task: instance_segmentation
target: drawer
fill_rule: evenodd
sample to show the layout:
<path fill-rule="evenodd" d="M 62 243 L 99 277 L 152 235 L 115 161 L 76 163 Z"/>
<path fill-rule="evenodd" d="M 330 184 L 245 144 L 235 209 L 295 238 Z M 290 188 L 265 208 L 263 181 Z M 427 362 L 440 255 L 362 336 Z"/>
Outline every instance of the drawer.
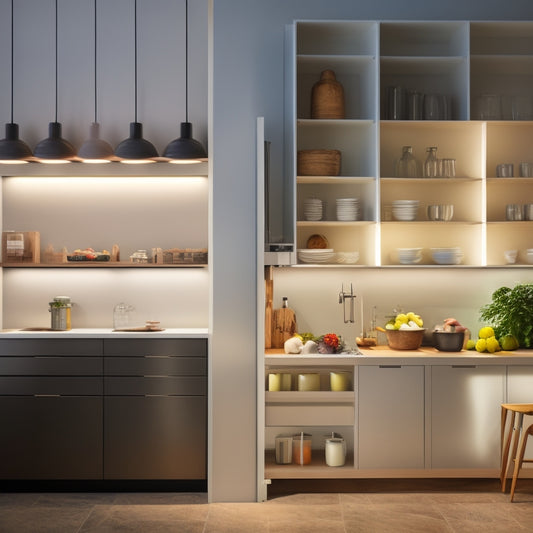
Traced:
<path fill-rule="evenodd" d="M 265 411 L 265 420 L 266 426 L 323 426 L 354 425 L 355 421 L 355 412 L 353 404 L 345 403 L 332 403 L 328 404 L 277 404 L 267 405 Z"/>
<path fill-rule="evenodd" d="M 111 396 L 129 396 L 162 395 L 205 396 L 207 391 L 207 379 L 204 377 L 104 377 L 104 394 Z"/>
<path fill-rule="evenodd" d="M 0 396 L 18 395 L 25 396 L 41 395 L 48 396 L 86 396 L 101 395 L 103 391 L 102 377 L 46 377 L 38 376 L 18 377 L 0 377 Z"/>
<path fill-rule="evenodd" d="M 138 357 L 110 357 L 106 356 L 104 359 L 104 370 L 106 376 L 205 376 L 207 373 L 207 358 L 195 357 L 150 356 Z"/>
<path fill-rule="evenodd" d="M 205 357 L 207 354 L 207 339 L 104 339 L 104 354 L 110 356 L 174 356 Z"/>
<path fill-rule="evenodd" d="M 3 356 L 70 356 L 101 356 L 103 353 L 103 341 L 100 339 L 41 339 L 4 339 L 0 340 L 0 354 Z"/>
<path fill-rule="evenodd" d="M 54 357 L 44 356 L 40 357 L 12 356 L 0 356 L 0 375 L 5 376 L 40 376 L 44 375 L 53 376 L 102 376 L 103 361 L 102 357 Z"/>

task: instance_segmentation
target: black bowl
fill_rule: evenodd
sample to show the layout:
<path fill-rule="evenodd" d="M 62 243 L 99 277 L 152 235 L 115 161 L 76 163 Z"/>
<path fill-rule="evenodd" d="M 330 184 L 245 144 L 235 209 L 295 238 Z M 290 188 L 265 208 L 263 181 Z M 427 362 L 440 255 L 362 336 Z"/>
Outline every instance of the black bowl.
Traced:
<path fill-rule="evenodd" d="M 464 342 L 465 331 L 458 332 L 434 331 L 433 336 L 434 345 L 437 350 L 442 351 L 457 352 L 462 351 Z"/>

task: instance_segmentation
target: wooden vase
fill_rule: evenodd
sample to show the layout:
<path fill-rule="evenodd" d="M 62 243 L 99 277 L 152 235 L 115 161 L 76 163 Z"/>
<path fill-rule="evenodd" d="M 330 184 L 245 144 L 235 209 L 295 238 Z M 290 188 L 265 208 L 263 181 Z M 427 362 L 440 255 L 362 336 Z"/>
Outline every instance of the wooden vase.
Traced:
<path fill-rule="evenodd" d="M 320 80 L 313 85 L 311 99 L 311 118 L 316 119 L 341 119 L 345 118 L 344 90 L 342 84 L 336 80 L 335 72 L 331 70 L 324 70 L 321 74 Z"/>

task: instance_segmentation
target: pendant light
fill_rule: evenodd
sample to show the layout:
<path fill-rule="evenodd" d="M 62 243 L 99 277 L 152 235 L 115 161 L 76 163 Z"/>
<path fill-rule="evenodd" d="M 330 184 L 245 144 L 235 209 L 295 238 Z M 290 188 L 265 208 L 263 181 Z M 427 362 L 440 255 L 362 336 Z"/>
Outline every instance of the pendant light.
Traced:
<path fill-rule="evenodd" d="M 20 164 L 27 163 L 32 156 L 31 150 L 26 143 L 19 139 L 19 125 L 13 122 L 14 94 L 14 41 L 14 1 L 11 0 L 11 122 L 5 124 L 5 138 L 0 140 L 0 164 Z"/>
<path fill-rule="evenodd" d="M 61 137 L 61 132 L 62 126 L 57 120 L 58 98 L 58 0 L 55 0 L 55 121 L 49 123 L 49 136 L 37 144 L 34 151 L 34 155 L 41 163 L 68 163 L 72 160 L 76 159 L 76 153 L 74 147 L 66 140 Z"/>
<path fill-rule="evenodd" d="M 207 160 L 207 153 L 202 144 L 198 141 L 192 138 L 192 125 L 188 120 L 188 0 L 185 1 L 186 16 L 186 26 L 185 30 L 186 44 L 186 84 L 185 101 L 186 121 L 181 123 L 180 128 L 180 137 L 170 142 L 164 152 L 163 157 L 168 158 L 170 163 L 184 164 L 199 163 Z"/>
<path fill-rule="evenodd" d="M 99 124 L 97 118 L 97 0 L 94 0 L 94 121 L 90 127 L 89 138 L 83 143 L 78 152 L 78 156 L 83 163 L 110 163 L 114 158 L 113 149 L 110 144 L 99 138 Z"/>
<path fill-rule="evenodd" d="M 135 122 L 130 123 L 130 136 L 119 144 L 115 151 L 115 155 L 119 158 L 122 163 L 134 164 L 151 163 L 155 162 L 154 158 L 158 157 L 157 151 L 153 144 L 143 138 L 142 133 L 142 123 L 137 122 L 137 0 L 134 0 L 134 28 L 135 42 L 134 46 L 135 66 L 135 70 L 134 74 L 135 80 Z"/>

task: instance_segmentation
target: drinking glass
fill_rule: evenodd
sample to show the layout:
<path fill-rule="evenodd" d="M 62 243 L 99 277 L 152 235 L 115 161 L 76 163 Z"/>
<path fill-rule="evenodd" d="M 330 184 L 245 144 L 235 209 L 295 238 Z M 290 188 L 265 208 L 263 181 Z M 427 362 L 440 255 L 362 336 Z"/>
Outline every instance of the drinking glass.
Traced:
<path fill-rule="evenodd" d="M 501 120 L 502 116 L 501 107 L 501 99 L 500 95 L 492 94 L 483 94 L 479 97 L 478 102 L 479 118 L 482 120 Z"/>
<path fill-rule="evenodd" d="M 424 120 L 441 120 L 441 99 L 440 95 L 436 94 L 424 94 Z"/>

